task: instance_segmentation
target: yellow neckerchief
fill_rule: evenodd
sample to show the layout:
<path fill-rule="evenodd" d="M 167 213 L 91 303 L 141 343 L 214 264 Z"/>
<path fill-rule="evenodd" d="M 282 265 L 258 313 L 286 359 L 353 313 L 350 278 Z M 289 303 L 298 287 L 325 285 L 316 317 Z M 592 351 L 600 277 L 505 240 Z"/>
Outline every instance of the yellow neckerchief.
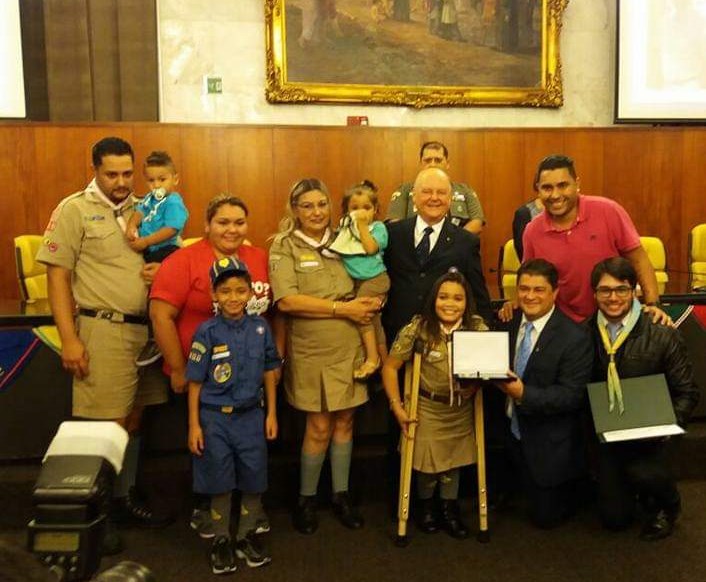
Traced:
<path fill-rule="evenodd" d="M 598 311 L 597 320 L 598 329 L 602 340 L 604 349 L 609 357 L 609 362 L 607 372 L 607 383 L 609 402 L 609 413 L 614 410 L 615 401 L 617 400 L 619 414 L 624 414 L 624 404 L 620 381 L 615 362 L 615 355 L 617 351 L 623 344 L 641 316 L 642 310 L 641 305 L 637 299 L 634 299 L 630 312 L 624 322 L 623 328 L 616 338 L 612 343 L 607 329 L 608 321 L 600 310 Z"/>
<path fill-rule="evenodd" d="M 440 323 L 441 330 L 445 335 L 447 354 L 447 364 L 450 393 L 449 402 L 449 406 L 453 406 L 458 386 L 458 380 L 453 377 L 452 362 L 452 347 L 451 345 L 453 332 L 461 327 L 463 320 L 461 318 L 450 327 L 446 327 L 444 324 Z M 459 393 L 458 400 L 458 405 L 461 405 L 461 398 Z"/>

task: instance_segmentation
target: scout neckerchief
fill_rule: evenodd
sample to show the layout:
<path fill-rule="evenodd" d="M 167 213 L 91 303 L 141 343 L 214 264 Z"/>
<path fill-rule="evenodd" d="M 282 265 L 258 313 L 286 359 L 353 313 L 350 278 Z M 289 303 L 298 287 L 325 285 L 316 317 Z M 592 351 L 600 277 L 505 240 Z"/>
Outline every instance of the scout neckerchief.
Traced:
<path fill-rule="evenodd" d="M 127 196 L 123 201 L 118 204 L 113 203 L 99 188 L 94 177 L 85 190 L 95 196 L 111 208 L 118 224 L 123 232 L 124 234 L 127 228 L 127 224 L 123 216 L 123 212 L 133 204 L 132 195 Z"/>
<path fill-rule="evenodd" d="M 624 414 L 624 404 L 620 381 L 615 362 L 615 355 L 617 351 L 623 344 L 641 316 L 642 310 L 641 305 L 637 299 L 634 299 L 630 312 L 624 321 L 623 329 L 612 342 L 608 331 L 608 321 L 600 310 L 598 311 L 597 320 L 598 329 L 602 340 L 604 349 L 609 357 L 609 361 L 607 373 L 607 382 L 609 402 L 609 412 L 613 411 L 616 400 L 618 405 L 619 414 Z"/>
<path fill-rule="evenodd" d="M 340 259 L 340 257 L 335 253 L 327 249 L 326 246 L 331 236 L 331 230 L 327 227 L 322 239 L 318 241 L 308 236 L 298 229 L 294 230 L 293 235 L 301 240 L 314 249 L 320 252 L 322 256 L 335 259 Z"/>
<path fill-rule="evenodd" d="M 456 395 L 460 387 L 458 384 L 458 380 L 453 376 L 452 363 L 452 332 L 460 328 L 462 324 L 462 320 L 460 320 L 448 328 L 440 322 L 441 331 L 445 334 L 445 339 L 447 351 L 447 363 L 448 373 L 449 389 L 450 393 L 449 398 L 449 406 L 453 406 Z M 459 392 L 457 400 L 459 407 L 461 404 L 461 396 Z"/>

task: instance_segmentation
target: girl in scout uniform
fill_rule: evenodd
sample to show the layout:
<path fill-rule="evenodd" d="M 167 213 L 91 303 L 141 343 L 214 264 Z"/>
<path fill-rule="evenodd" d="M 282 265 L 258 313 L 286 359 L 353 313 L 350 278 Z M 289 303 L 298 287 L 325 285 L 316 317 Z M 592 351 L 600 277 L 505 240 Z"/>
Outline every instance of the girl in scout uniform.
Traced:
<path fill-rule="evenodd" d="M 353 379 L 353 371 L 365 360 L 357 324 L 369 324 L 380 307 L 380 299 L 370 297 L 355 298 L 353 283 L 338 256 L 326 248 L 331 239 L 331 203 L 327 188 L 320 180 L 311 178 L 299 181 L 290 192 L 284 217 L 271 247 L 269 259 L 270 279 L 275 302 L 286 318 L 287 338 L 284 378 L 287 400 L 296 409 L 306 412 L 306 427 L 301 452 L 300 495 L 294 517 L 295 528 L 302 533 L 311 534 L 318 528 L 315 499 L 320 473 L 326 454 L 329 449 L 334 496 L 334 511 L 344 526 L 354 529 L 363 526 L 363 519 L 351 503 L 348 494 L 348 481 L 352 450 L 354 409 L 368 400 L 365 384 Z"/>
<path fill-rule="evenodd" d="M 383 382 L 392 410 L 405 435 L 409 423 L 418 421 L 414 448 L 413 467 L 417 473 L 417 493 L 421 502 L 418 523 L 421 530 L 427 533 L 435 532 L 441 527 L 453 537 L 466 538 L 469 530 L 460 518 L 457 500 L 458 495 L 460 467 L 475 462 L 476 454 L 471 397 L 476 387 L 463 387 L 452 377 L 449 363 L 451 334 L 456 329 L 466 329 L 479 331 L 488 329 L 481 317 L 471 312 L 468 284 L 462 274 L 453 269 L 435 282 L 421 315 L 417 316 L 399 332 L 383 368 Z M 424 343 L 419 391 L 418 419 L 410 419 L 405 412 L 400 396 L 398 372 L 405 362 L 411 359 L 415 342 L 419 337 Z M 437 512 L 433 498 L 438 483 L 441 502 L 441 513 Z"/>

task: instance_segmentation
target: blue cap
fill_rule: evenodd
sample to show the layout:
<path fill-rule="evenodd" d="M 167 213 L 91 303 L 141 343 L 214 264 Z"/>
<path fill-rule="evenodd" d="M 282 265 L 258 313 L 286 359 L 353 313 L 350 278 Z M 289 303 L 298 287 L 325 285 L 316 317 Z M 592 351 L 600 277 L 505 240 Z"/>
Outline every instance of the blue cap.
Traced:
<path fill-rule="evenodd" d="M 215 286 L 219 279 L 226 275 L 231 275 L 238 276 L 249 275 L 248 269 L 244 262 L 241 261 L 232 257 L 225 257 L 214 262 L 210 270 L 210 278 L 212 286 Z"/>

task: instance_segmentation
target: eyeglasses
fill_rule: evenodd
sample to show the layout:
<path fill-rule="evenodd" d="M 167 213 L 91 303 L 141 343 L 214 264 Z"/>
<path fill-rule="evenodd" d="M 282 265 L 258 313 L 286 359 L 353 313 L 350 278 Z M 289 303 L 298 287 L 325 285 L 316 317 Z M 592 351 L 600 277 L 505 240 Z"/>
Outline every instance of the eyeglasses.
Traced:
<path fill-rule="evenodd" d="M 616 287 L 596 287 L 595 292 L 597 297 L 603 299 L 608 299 L 614 292 L 617 298 L 624 299 L 629 297 L 633 290 L 633 288 L 629 286 L 618 286 Z"/>
<path fill-rule="evenodd" d="M 329 201 L 323 200 L 315 204 L 310 202 L 297 203 L 296 206 L 297 207 L 304 212 L 308 213 L 313 211 L 314 209 L 325 210 L 329 208 Z"/>

